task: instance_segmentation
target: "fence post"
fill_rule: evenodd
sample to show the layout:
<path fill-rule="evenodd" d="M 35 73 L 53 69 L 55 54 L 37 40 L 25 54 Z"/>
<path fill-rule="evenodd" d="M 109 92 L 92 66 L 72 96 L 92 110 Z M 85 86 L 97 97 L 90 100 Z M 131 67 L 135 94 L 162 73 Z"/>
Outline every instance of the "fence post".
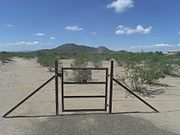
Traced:
<path fill-rule="evenodd" d="M 56 108 L 56 115 L 59 115 L 59 107 L 58 94 L 58 61 L 55 61 L 55 102 L 56 106 L 55 104 Z"/>
<path fill-rule="evenodd" d="M 111 60 L 111 64 L 110 75 L 110 87 L 109 100 L 109 112 L 111 115 L 112 111 L 112 103 L 113 89 L 113 72 L 114 64 L 113 60 Z"/>
<path fill-rule="evenodd" d="M 61 78 L 61 102 L 62 108 L 62 112 L 64 112 L 64 68 L 62 66 L 61 71 L 62 72 L 61 75 L 62 73 Z"/>

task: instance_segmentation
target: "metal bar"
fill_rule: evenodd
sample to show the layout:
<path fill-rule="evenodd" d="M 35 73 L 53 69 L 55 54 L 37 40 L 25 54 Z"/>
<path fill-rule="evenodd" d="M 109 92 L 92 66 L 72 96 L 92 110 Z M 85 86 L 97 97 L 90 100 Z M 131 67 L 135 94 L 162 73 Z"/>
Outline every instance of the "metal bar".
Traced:
<path fill-rule="evenodd" d="M 67 67 L 62 68 L 65 70 L 106 70 L 108 68 L 75 68 Z"/>
<path fill-rule="evenodd" d="M 62 67 L 61 72 L 62 72 L 61 79 L 61 93 L 62 107 L 62 112 L 64 112 L 64 69 Z"/>
<path fill-rule="evenodd" d="M 107 96 L 101 95 L 97 95 L 93 96 L 64 96 L 64 98 L 105 98 Z"/>
<path fill-rule="evenodd" d="M 109 96 L 109 112 L 111 115 L 112 111 L 112 103 L 113 89 L 113 73 L 114 63 L 112 59 L 111 62 L 111 67 L 110 71 L 111 69 L 110 74 L 110 88 L 109 93 L 110 91 Z"/>
<path fill-rule="evenodd" d="M 60 77 L 63 75 L 61 73 L 57 73 L 59 78 Z"/>
<path fill-rule="evenodd" d="M 114 81 L 126 90 L 137 98 L 145 104 L 156 112 L 160 112 L 152 106 L 141 98 L 128 88 L 121 83 L 119 81 L 114 78 L 113 77 L 113 81 Z"/>
<path fill-rule="evenodd" d="M 108 69 L 106 69 L 106 79 L 105 92 L 105 109 L 107 112 L 107 100 L 108 88 Z"/>
<path fill-rule="evenodd" d="M 63 82 L 63 84 L 106 84 L 106 82 Z"/>
<path fill-rule="evenodd" d="M 56 103 L 55 101 L 56 106 L 55 104 L 56 108 L 56 115 L 59 115 L 59 106 L 58 93 L 58 76 L 59 78 L 58 69 L 58 61 L 55 61 L 55 99 Z"/>
<path fill-rule="evenodd" d="M 88 111 L 105 111 L 105 109 L 65 109 L 64 112 L 78 112 L 85 111 L 83 112 Z"/>
<path fill-rule="evenodd" d="M 47 84 L 55 78 L 55 75 L 48 80 L 35 90 L 22 100 L 16 105 L 6 113 L 2 116 L 5 117 L 18 107 L 28 99 L 36 93 Z"/>

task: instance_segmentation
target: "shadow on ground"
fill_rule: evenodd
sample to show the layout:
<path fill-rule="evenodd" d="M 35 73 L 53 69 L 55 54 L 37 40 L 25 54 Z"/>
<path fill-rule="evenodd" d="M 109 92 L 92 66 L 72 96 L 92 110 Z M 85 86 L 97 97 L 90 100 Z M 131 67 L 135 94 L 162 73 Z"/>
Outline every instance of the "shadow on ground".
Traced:
<path fill-rule="evenodd" d="M 17 125 L 16 129 L 19 128 L 23 128 L 24 132 L 25 133 L 29 133 L 27 132 L 31 130 L 31 134 L 46 135 L 178 135 L 168 131 L 158 128 L 148 121 L 142 120 L 144 119 L 136 118 L 131 116 L 119 114 L 92 114 L 90 115 L 71 115 L 52 117 L 46 118 L 24 119 L 3 119 L 5 120 L 18 121 L 16 127 Z M 29 124 L 25 124 L 25 125 L 20 122 L 22 120 L 29 120 L 33 123 L 31 123 L 31 127 L 27 127 L 25 126 Z"/>
<path fill-rule="evenodd" d="M 154 126 L 154 125 L 147 121 L 140 119 L 128 116 L 116 114 L 111 115 L 103 114 L 96 115 L 98 114 L 94 115 L 87 115 L 65 116 L 57 118 L 50 118 L 46 120 L 48 121 L 37 123 L 37 134 L 49 135 L 50 134 L 77 135 L 122 135 L 151 135 L 156 135 L 154 134 L 163 135 L 173 135 L 173 133 L 160 129 Z"/>

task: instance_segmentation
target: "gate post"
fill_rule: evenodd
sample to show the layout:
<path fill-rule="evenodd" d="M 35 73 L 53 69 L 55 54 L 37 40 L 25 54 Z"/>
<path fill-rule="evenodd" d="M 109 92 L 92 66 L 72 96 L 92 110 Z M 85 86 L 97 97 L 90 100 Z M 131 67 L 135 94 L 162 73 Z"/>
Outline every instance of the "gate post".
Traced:
<path fill-rule="evenodd" d="M 109 100 L 109 112 L 111 115 L 112 111 L 112 103 L 113 89 L 113 74 L 114 62 L 115 61 L 111 60 L 111 64 L 110 75 L 110 87 Z"/>
<path fill-rule="evenodd" d="M 59 115 L 59 107 L 58 94 L 58 61 L 55 61 L 55 101 L 56 111 L 56 115 Z"/>

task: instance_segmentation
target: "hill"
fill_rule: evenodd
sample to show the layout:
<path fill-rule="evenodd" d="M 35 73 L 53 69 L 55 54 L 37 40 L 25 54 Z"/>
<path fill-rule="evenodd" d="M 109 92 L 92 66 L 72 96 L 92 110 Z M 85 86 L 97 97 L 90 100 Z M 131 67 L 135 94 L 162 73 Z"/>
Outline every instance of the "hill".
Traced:
<path fill-rule="evenodd" d="M 66 43 L 68 44 L 64 44 L 52 49 L 48 49 L 40 50 L 38 51 L 49 52 L 60 52 L 62 53 L 69 52 L 73 53 L 71 52 L 78 52 L 76 53 L 81 52 L 95 52 L 99 53 L 106 52 L 112 52 L 114 51 L 110 50 L 107 48 L 103 46 L 101 46 L 97 48 L 87 46 L 83 45 L 79 45 L 72 43 Z"/>

